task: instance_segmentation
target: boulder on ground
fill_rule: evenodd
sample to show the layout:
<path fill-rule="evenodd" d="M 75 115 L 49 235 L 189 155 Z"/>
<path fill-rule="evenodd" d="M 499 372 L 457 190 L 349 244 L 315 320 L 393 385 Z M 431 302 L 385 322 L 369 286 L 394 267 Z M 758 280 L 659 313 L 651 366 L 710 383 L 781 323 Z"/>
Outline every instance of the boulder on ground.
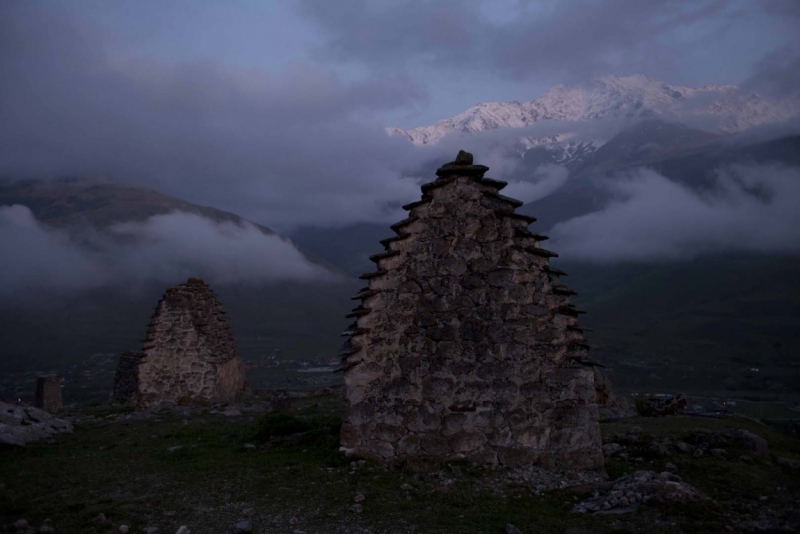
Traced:
<path fill-rule="evenodd" d="M 573 508 L 573 512 L 580 513 L 625 513 L 635 510 L 639 505 L 654 502 L 665 504 L 699 501 L 711 501 L 708 497 L 696 488 L 682 481 L 679 476 L 668 472 L 656 473 L 652 471 L 638 471 L 634 474 L 621 477 L 596 492 L 593 497 L 580 503 Z"/>
<path fill-rule="evenodd" d="M 0 445 L 7 445 L 24 447 L 27 443 L 51 437 L 59 433 L 73 431 L 72 425 L 68 422 L 57 418 L 43 410 L 32 407 L 0 403 Z"/>

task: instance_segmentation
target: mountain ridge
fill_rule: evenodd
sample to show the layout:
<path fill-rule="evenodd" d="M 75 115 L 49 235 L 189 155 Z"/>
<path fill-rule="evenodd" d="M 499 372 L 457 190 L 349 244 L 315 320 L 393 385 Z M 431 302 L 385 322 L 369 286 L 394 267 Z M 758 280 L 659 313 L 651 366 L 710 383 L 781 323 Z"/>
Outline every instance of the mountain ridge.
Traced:
<path fill-rule="evenodd" d="M 290 239 L 277 233 L 269 227 L 248 220 L 236 214 L 212 207 L 194 204 L 149 188 L 121 183 L 106 179 L 68 178 L 52 180 L 24 180 L 13 182 L 0 182 L 0 206 L 16 204 L 26 206 L 39 222 L 75 234 L 88 227 L 103 231 L 117 224 L 132 222 L 143 222 L 151 217 L 179 212 L 197 215 L 216 223 L 231 223 L 240 227 L 249 224 L 266 236 L 275 236 L 294 247 L 309 262 L 338 276 L 347 276 L 344 271 L 330 262 L 300 247 Z"/>
<path fill-rule="evenodd" d="M 492 102 L 480 103 L 453 117 L 441 120 L 431 125 L 408 129 L 390 127 L 385 130 L 391 135 L 402 135 L 415 145 L 433 144 L 452 132 L 480 133 L 501 128 L 522 128 L 544 120 L 571 122 L 582 122 L 610 118 L 624 119 L 653 116 L 677 117 L 687 115 L 698 117 L 710 116 L 718 120 L 717 128 L 723 133 L 737 133 L 758 125 L 783 120 L 800 111 L 800 94 L 780 100 L 770 100 L 732 85 L 709 85 L 698 87 L 673 85 L 641 75 L 624 77 L 608 76 L 596 78 L 589 84 L 572 86 L 556 85 L 543 95 L 530 101 Z M 531 146 L 539 143 L 536 137 L 528 140 Z"/>

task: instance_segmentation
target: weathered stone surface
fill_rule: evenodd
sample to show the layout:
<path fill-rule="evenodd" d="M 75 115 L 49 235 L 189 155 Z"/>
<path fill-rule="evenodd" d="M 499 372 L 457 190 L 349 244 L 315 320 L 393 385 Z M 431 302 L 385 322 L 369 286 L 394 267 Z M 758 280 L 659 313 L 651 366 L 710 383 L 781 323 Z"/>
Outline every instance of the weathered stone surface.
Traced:
<path fill-rule="evenodd" d="M 230 327 L 221 304 L 214 293 L 202 280 L 190 278 L 187 283 L 169 288 L 157 305 L 141 352 L 127 352 L 121 356 L 115 378 L 113 397 L 116 402 L 132 402 L 140 408 L 161 404 L 216 403 L 230 402 L 238 399 L 246 389 L 244 363 L 236 357 L 236 348 Z"/>
<path fill-rule="evenodd" d="M 66 432 L 71 433 L 73 429 L 72 425 L 64 420 L 58 419 L 44 410 L 32 407 L 14 405 L 0 402 L 0 445 L 7 445 L 24 447 L 27 443 L 51 437 L 58 433 Z"/>
<path fill-rule="evenodd" d="M 406 205 L 410 217 L 392 227 L 399 236 L 382 241 L 387 252 L 372 257 L 378 268 L 366 278 L 370 286 L 355 297 L 363 302 L 350 316 L 356 319 L 343 361 L 347 411 L 340 438 L 345 452 L 408 463 L 424 457 L 443 459 L 464 457 L 482 463 L 512 466 L 536 464 L 580 468 L 600 468 L 603 464 L 593 368 L 587 358 L 589 348 L 577 323 L 578 311 L 568 303 L 571 292 L 559 283 L 561 272 L 548 267 L 551 254 L 538 246 L 543 237 L 526 231 L 532 218 L 513 214 L 520 203 L 497 194 L 505 183 L 482 177 L 487 167 L 472 164 L 472 156 L 461 152 L 456 160 L 437 170 L 438 180 L 424 185 L 422 200 Z"/>
<path fill-rule="evenodd" d="M 63 404 L 61 386 L 61 378 L 56 375 L 45 375 L 37 377 L 37 384 L 35 396 L 35 406 L 46 411 L 55 411 L 63 408 Z"/>

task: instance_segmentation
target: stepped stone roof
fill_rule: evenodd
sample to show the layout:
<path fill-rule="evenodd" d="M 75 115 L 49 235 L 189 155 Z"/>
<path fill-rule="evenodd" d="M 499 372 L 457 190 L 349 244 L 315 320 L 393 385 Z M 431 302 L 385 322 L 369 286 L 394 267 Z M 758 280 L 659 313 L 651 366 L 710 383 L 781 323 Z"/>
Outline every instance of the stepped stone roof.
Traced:
<path fill-rule="evenodd" d="M 439 168 L 436 181 L 423 185 L 421 199 L 405 206 L 410 216 L 391 227 L 397 235 L 382 241 L 385 251 L 372 257 L 378 269 L 362 276 L 369 284 L 354 297 L 362 303 L 348 316 L 354 318 L 342 353 L 346 407 L 341 437 L 344 452 L 400 463 L 463 458 L 491 465 L 515 466 L 533 463 L 579 468 L 600 468 L 603 464 L 592 363 L 588 359 L 588 345 L 576 318 L 581 312 L 568 302 L 573 292 L 560 283 L 565 273 L 549 266 L 549 259 L 557 255 L 540 247 L 545 238 L 527 230 L 534 218 L 514 213 L 520 202 L 498 194 L 507 183 L 483 177 L 488 167 L 473 164 L 472 155 L 461 151 L 456 160 Z"/>

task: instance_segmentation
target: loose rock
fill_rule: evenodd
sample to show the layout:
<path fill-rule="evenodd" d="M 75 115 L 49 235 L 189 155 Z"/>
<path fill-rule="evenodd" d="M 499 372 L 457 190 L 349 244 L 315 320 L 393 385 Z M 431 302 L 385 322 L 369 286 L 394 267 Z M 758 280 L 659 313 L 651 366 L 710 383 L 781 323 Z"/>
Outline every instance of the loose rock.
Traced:
<path fill-rule="evenodd" d="M 641 504 L 653 501 L 661 503 L 687 502 L 710 499 L 694 487 L 681 481 L 679 476 L 667 472 L 657 473 L 650 471 L 638 471 L 634 474 L 621 477 L 613 482 L 610 489 L 597 492 L 595 496 L 576 505 L 572 511 L 578 513 L 624 513 L 632 511 Z"/>
<path fill-rule="evenodd" d="M 0 402 L 0 444 L 22 447 L 31 442 L 51 438 L 59 433 L 73 433 L 73 427 L 69 422 L 56 418 L 51 414 L 44 410 L 32 407 L 14 405 Z"/>
<path fill-rule="evenodd" d="M 733 435 L 739 438 L 748 450 L 760 456 L 769 456 L 770 452 L 767 441 L 764 438 L 746 430 L 738 430 L 733 433 Z"/>

